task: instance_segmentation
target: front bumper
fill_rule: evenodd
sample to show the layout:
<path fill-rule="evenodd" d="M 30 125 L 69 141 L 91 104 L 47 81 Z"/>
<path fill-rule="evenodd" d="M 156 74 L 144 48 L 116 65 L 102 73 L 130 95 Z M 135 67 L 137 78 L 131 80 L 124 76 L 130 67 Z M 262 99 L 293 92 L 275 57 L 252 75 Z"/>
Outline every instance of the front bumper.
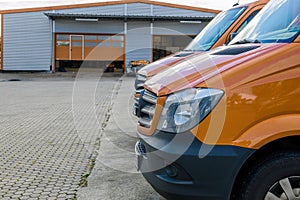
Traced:
<path fill-rule="evenodd" d="M 138 168 L 146 179 L 158 193 L 169 199 L 194 199 L 209 200 L 230 199 L 231 190 L 235 179 L 241 167 L 246 160 L 255 150 L 242 148 L 233 146 L 225 146 L 217 145 L 213 146 L 203 144 L 190 133 L 173 134 L 162 132 L 158 132 L 151 137 L 147 137 L 138 133 L 140 139 L 136 146 L 136 151 L 138 159 Z"/>

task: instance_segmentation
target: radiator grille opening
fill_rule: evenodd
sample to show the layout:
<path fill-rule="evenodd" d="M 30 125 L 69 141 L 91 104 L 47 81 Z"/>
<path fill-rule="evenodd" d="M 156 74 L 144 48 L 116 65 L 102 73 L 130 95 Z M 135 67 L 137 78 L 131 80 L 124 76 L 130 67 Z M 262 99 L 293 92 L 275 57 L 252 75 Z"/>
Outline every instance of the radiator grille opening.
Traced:
<path fill-rule="evenodd" d="M 145 90 L 141 97 L 143 102 L 142 106 L 140 103 L 140 112 L 141 110 L 140 118 L 138 122 L 142 127 L 150 128 L 152 123 L 156 107 L 157 100 L 157 96 L 153 93 L 147 90 Z"/>

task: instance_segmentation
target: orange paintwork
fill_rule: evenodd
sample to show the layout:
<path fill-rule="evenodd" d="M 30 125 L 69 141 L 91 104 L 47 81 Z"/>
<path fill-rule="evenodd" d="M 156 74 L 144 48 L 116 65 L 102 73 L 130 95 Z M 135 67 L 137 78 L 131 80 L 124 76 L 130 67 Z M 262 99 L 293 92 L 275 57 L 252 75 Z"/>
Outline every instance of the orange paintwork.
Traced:
<path fill-rule="evenodd" d="M 210 49 L 214 49 L 225 44 L 228 40 L 230 34 L 236 32 L 238 29 L 243 23 L 254 11 L 262 9 L 269 1 L 270 0 L 261 0 L 259 1 L 255 1 L 255 2 L 239 6 L 237 7 L 242 7 L 247 6 L 247 8 L 243 14 L 238 18 L 236 20 L 225 32 L 216 42 Z M 148 79 L 153 76 L 160 72 L 169 68 L 180 62 L 187 60 L 202 53 L 203 52 L 195 52 L 190 55 L 185 57 L 176 57 L 177 54 L 166 57 L 150 64 L 142 68 L 139 72 L 139 74 L 146 76 Z"/>
<path fill-rule="evenodd" d="M 300 34 L 294 41 L 294 43 L 300 43 Z"/>
<path fill-rule="evenodd" d="M 269 52 L 279 48 L 286 44 L 265 44 L 261 45 L 259 44 L 255 44 L 258 48 L 254 51 L 250 51 L 237 55 L 214 55 L 214 54 L 228 47 L 222 47 L 210 52 L 206 53 L 202 53 L 201 55 L 185 61 L 178 64 L 167 71 L 162 72 L 145 83 L 145 88 L 151 90 L 159 96 L 165 95 L 181 90 L 185 89 L 190 88 L 201 83 L 209 78 L 214 76 L 219 73 L 240 65 L 247 61 L 251 60 L 256 57 L 265 55 Z M 248 47 L 253 46 L 253 44 L 249 44 L 245 45 L 236 45 L 236 48 L 240 48 L 241 46 Z"/>
<path fill-rule="evenodd" d="M 258 148 L 270 142 L 271 141 L 284 137 L 295 135 L 299 135 L 299 129 L 300 115 L 298 114 L 284 114 L 286 115 L 282 115 L 265 120 L 259 123 L 252 127 L 248 130 L 246 132 L 233 142 L 235 145 L 240 146 L 251 146 L 254 148 Z"/>
<path fill-rule="evenodd" d="M 174 67 L 153 77 L 153 78 L 146 82 L 145 87 L 155 93 L 160 97 L 165 96 L 170 93 L 192 87 L 206 87 L 224 89 L 225 95 L 221 101 L 207 118 L 194 128 L 191 131 L 199 140 L 207 144 L 232 145 L 250 148 L 257 149 L 268 143 L 277 139 L 300 134 L 300 63 L 299 57 L 300 53 L 299 36 L 293 43 L 277 44 L 257 44 L 235 45 L 240 48 L 243 47 L 256 46 L 257 48 L 234 56 L 224 55 L 212 55 L 215 53 L 222 50 L 223 48 L 202 55 L 198 58 L 180 65 L 186 65 L 186 67 Z M 168 73 L 167 79 L 164 73 Z"/>

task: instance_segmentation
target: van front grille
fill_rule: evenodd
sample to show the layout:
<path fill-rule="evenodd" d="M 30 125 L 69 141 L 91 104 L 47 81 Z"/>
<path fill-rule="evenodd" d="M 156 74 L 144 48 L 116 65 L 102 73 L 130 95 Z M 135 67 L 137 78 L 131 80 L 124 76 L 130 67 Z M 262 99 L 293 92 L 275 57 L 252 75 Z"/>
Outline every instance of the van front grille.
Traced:
<path fill-rule="evenodd" d="M 153 93 L 147 90 L 145 90 L 141 97 L 143 102 L 143 104 L 139 104 L 140 108 L 140 117 L 138 123 L 143 127 L 150 128 L 151 126 L 154 115 L 155 110 L 157 101 L 157 96 Z"/>

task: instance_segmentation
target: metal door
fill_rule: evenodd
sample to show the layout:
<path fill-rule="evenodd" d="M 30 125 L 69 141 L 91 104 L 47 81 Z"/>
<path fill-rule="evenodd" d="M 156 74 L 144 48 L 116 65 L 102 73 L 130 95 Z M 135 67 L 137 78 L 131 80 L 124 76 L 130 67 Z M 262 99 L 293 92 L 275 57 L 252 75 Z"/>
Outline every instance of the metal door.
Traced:
<path fill-rule="evenodd" d="M 84 36 L 82 35 L 70 35 L 70 60 L 84 60 Z"/>

